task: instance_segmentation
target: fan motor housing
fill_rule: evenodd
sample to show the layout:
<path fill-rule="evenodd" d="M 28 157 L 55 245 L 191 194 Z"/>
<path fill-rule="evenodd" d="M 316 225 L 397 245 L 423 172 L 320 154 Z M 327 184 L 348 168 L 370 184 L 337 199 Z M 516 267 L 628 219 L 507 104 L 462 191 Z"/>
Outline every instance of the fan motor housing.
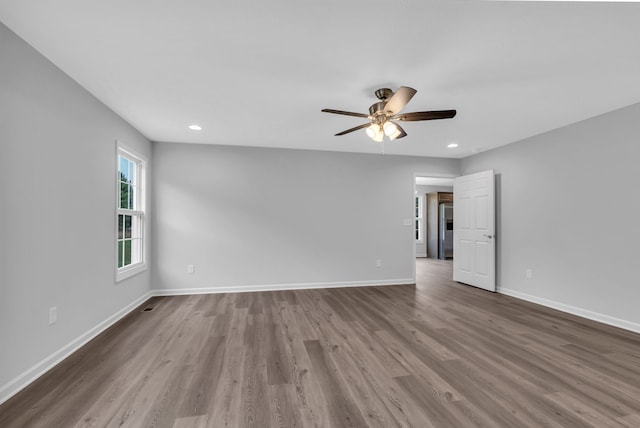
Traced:
<path fill-rule="evenodd" d="M 374 117 L 381 114 L 384 114 L 384 108 L 386 104 L 386 101 L 381 101 L 371 105 L 369 108 L 369 114 Z"/>
<path fill-rule="evenodd" d="M 380 101 L 371 105 L 369 108 L 369 113 L 373 118 L 377 118 L 380 116 L 384 116 L 385 108 L 388 99 L 394 95 L 394 91 L 389 88 L 380 88 L 375 91 L 375 95 Z"/>

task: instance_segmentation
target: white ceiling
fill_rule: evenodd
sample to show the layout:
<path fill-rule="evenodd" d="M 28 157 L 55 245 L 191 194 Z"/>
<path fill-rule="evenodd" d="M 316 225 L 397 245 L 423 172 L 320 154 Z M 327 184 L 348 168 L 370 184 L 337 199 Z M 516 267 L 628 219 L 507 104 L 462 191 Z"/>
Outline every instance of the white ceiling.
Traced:
<path fill-rule="evenodd" d="M 380 87 L 411 86 L 419 91 L 404 111 L 457 108 L 458 116 L 451 120 L 406 123 L 407 138 L 385 144 L 385 153 L 459 157 L 503 145 L 628 105 L 640 102 L 640 3 L 519 2 L 395 0 L 325 0 L 320 2 L 284 0 L 219 2 L 200 0 L 118 0 L 102 1 L 70 0 L 0 0 L 0 20 L 150 139 L 156 141 L 185 142 L 380 153 L 383 148 L 360 131 L 339 138 L 332 134 L 363 123 L 363 119 L 320 113 L 323 107 L 367 113 L 368 106 L 376 101 L 373 91 Z M 199 133 L 186 129 L 190 123 L 199 123 L 204 129 Z M 453 141 L 460 145 L 455 150 L 445 147 Z"/>

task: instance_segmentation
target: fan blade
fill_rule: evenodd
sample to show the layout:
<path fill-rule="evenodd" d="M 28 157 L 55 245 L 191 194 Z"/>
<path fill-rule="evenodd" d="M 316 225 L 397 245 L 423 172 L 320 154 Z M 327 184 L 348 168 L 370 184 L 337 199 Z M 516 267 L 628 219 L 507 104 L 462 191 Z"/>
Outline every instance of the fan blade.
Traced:
<path fill-rule="evenodd" d="M 391 115 L 394 115 L 400 112 L 416 93 L 417 92 L 414 88 L 406 87 L 402 86 L 396 91 L 392 97 L 387 100 L 384 109 L 386 112 L 390 112 Z"/>
<path fill-rule="evenodd" d="M 400 126 L 396 123 L 394 123 L 394 124 L 398 130 L 399 133 L 390 137 L 391 140 L 396 140 L 404 137 L 408 135 L 407 134 L 401 126 Z"/>
<path fill-rule="evenodd" d="M 366 118 L 370 117 L 368 116 L 370 115 L 360 113 L 350 112 L 338 110 L 330 109 L 323 109 L 320 111 L 324 112 L 336 114 L 352 116 Z"/>
<path fill-rule="evenodd" d="M 343 131 L 339 133 L 335 134 L 335 136 L 341 136 L 370 126 L 372 124 L 370 123 L 366 123 L 361 125 L 360 125 L 350 129 Z"/>
<path fill-rule="evenodd" d="M 447 119 L 452 118 L 456 116 L 456 110 L 443 110 L 441 111 L 435 111 L 413 112 L 394 116 L 391 118 L 395 120 L 408 121 L 421 121 L 428 120 Z"/>

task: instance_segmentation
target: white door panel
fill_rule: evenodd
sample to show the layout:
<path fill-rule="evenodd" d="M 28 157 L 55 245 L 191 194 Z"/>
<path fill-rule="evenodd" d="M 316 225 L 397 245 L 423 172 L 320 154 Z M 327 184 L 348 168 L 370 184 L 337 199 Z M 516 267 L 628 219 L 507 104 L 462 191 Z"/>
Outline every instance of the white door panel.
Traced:
<path fill-rule="evenodd" d="M 460 240 L 458 243 L 458 254 L 456 254 L 455 243 L 456 245 L 455 237 L 454 238 L 454 265 L 458 265 L 461 271 L 467 273 L 471 272 L 472 268 L 471 264 L 473 259 L 471 255 L 473 247 L 473 242 L 465 240 Z M 454 221 L 454 232 L 455 230 L 455 219 Z"/>
<path fill-rule="evenodd" d="M 475 262 L 475 274 L 485 277 L 489 275 L 488 267 L 489 253 L 489 244 L 486 242 L 476 242 L 474 258 Z"/>
<path fill-rule="evenodd" d="M 471 225 L 471 220 L 470 215 L 471 211 L 470 207 L 471 199 L 469 198 L 462 198 L 455 202 L 455 192 L 454 195 L 454 231 L 457 223 L 460 229 L 470 229 Z"/>
<path fill-rule="evenodd" d="M 495 291 L 495 215 L 494 174 L 493 170 L 478 173 L 456 178 L 454 184 L 454 280 L 488 290 Z"/>
<path fill-rule="evenodd" d="M 475 198 L 476 230 L 482 230 L 487 231 L 489 227 L 488 220 L 488 197 L 484 196 L 479 196 Z"/>

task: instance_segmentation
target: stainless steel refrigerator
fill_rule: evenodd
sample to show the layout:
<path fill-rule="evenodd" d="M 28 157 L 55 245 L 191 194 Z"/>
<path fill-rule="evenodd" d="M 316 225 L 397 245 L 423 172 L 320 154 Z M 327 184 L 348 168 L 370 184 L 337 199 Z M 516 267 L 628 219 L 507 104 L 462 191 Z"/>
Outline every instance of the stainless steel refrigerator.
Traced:
<path fill-rule="evenodd" d="M 444 259 L 453 258 L 453 203 L 442 203 L 439 207 L 439 222 L 440 226 L 439 235 L 439 258 Z"/>

